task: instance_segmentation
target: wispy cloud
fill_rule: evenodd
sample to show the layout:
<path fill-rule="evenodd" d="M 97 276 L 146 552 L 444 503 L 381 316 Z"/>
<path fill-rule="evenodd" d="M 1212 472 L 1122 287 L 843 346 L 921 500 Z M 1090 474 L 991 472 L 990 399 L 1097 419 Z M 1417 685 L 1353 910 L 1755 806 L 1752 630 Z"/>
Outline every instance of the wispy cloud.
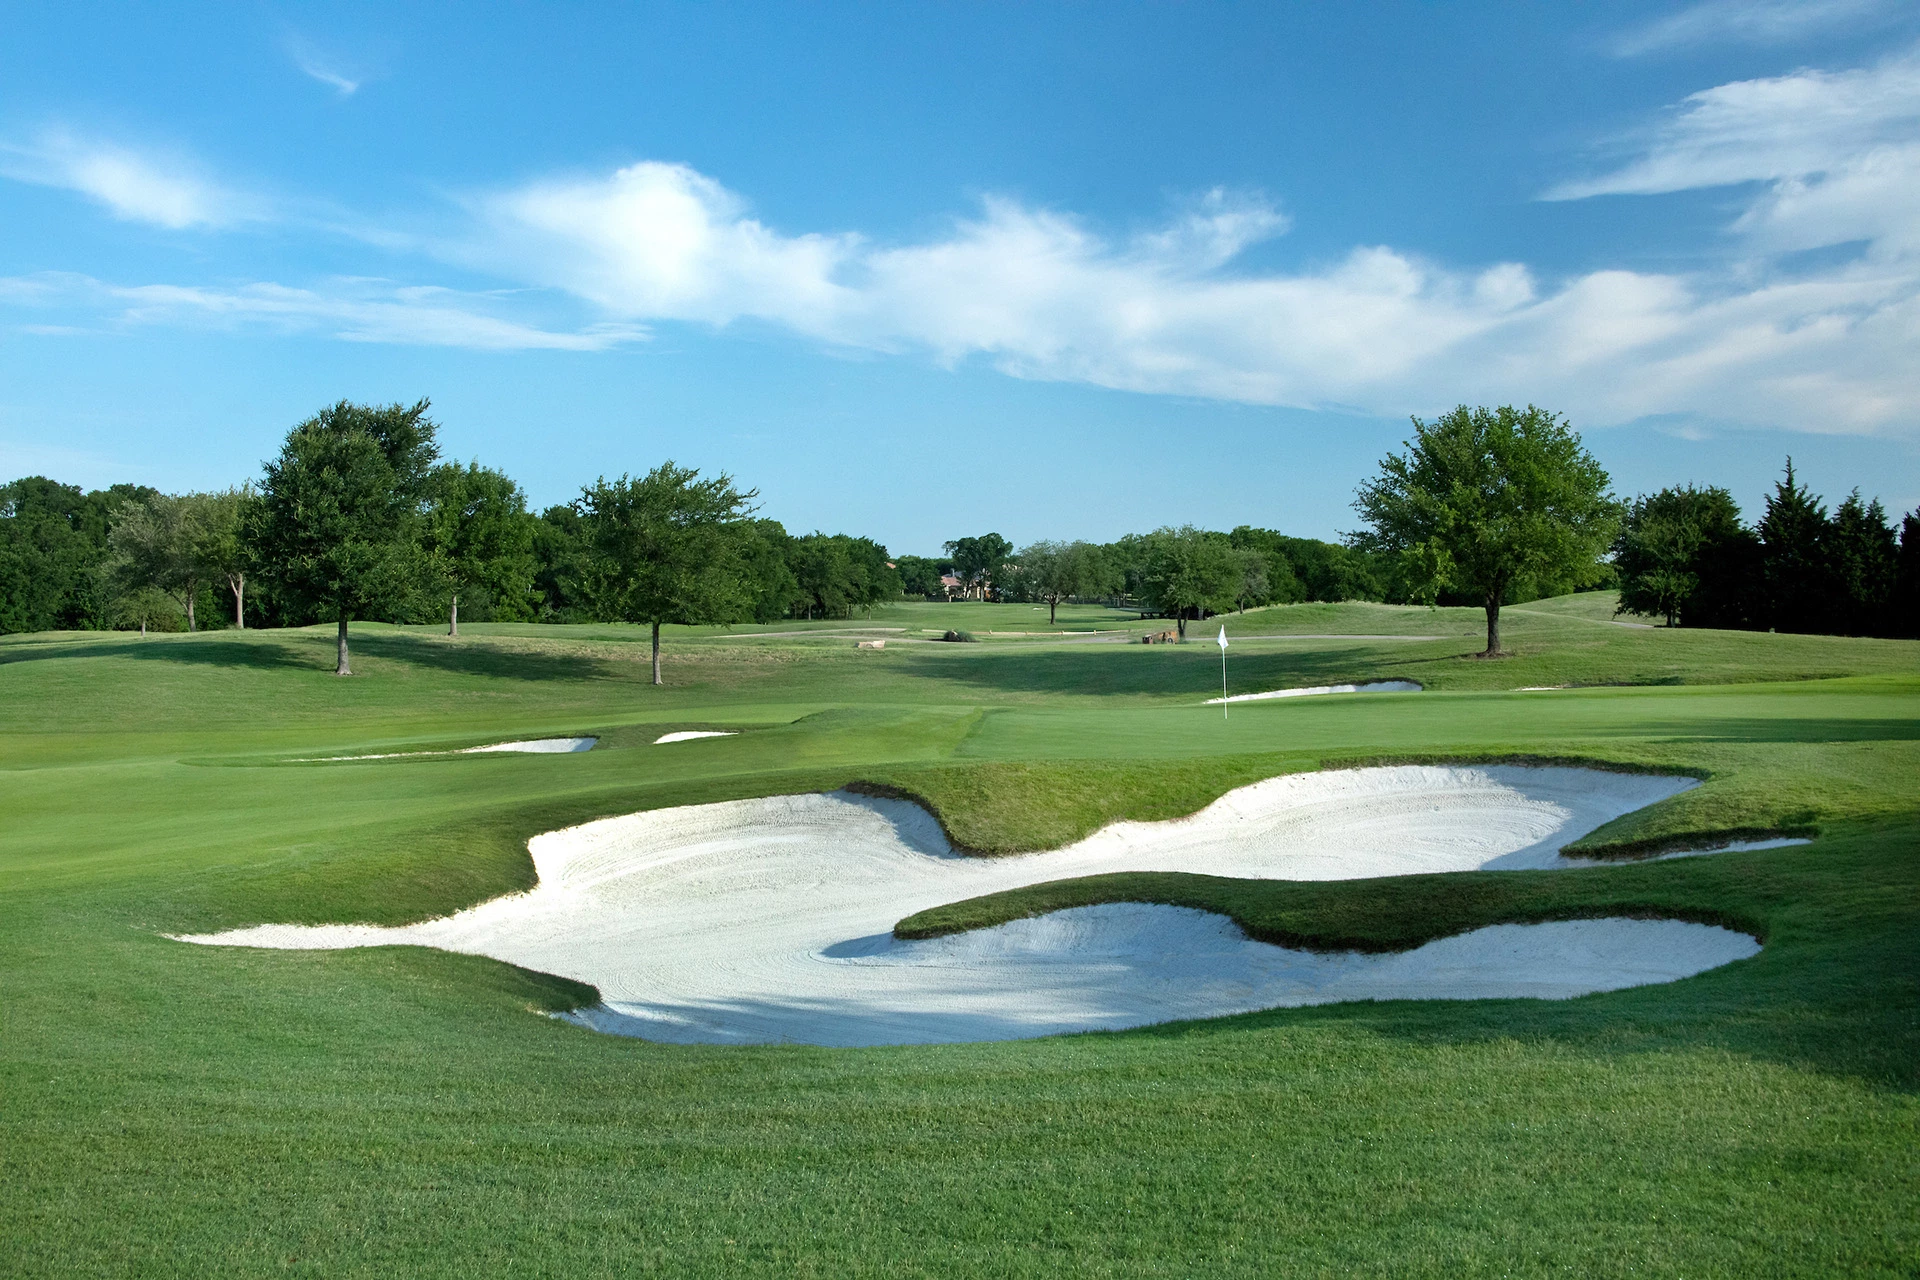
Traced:
<path fill-rule="evenodd" d="M 105 206 L 115 217 L 176 229 L 225 227 L 266 217 L 266 201 L 229 188 L 205 176 L 194 163 L 180 156 L 144 150 L 51 128 L 24 142 L 0 142 L 0 173 L 19 181 L 78 192 Z"/>
<path fill-rule="evenodd" d="M 1632 139 L 1633 159 L 1608 173 L 1562 184 L 1547 193 L 1547 199 L 1578 199 L 1607 194 L 1655 194 L 1755 181 L 1791 179 L 1842 171 L 1865 156 L 1920 140 L 1920 50 L 1909 50 L 1874 66 L 1837 72 L 1806 70 L 1779 77 L 1732 82 L 1691 95 L 1645 136 Z"/>
<path fill-rule="evenodd" d="M 1838 267 L 1813 277 L 1787 277 L 1742 261 L 1716 277 L 1600 271 L 1547 287 L 1522 263 L 1457 271 L 1386 246 L 1363 247 L 1319 271 L 1263 274 L 1236 268 L 1244 248 L 1285 230 L 1285 218 L 1256 199 L 1215 193 L 1163 228 L 1127 238 L 1106 237 L 1070 215 L 996 198 L 927 243 L 882 246 L 854 233 L 786 236 L 752 217 L 742 198 L 686 166 L 643 163 L 601 179 L 535 184 L 480 202 L 475 237 L 445 250 L 466 263 L 574 294 L 608 315 L 630 321 L 769 322 L 832 344 L 892 352 L 922 351 L 948 363 L 980 357 L 1013 376 L 1267 404 L 1421 413 L 1460 400 L 1539 399 L 1605 423 L 1654 413 L 1697 412 L 1761 423 L 1792 421 L 1838 431 L 1920 427 L 1920 268 L 1907 261 Z M 1840 201 L 1841 188 L 1782 187 L 1746 215 L 1785 238 L 1796 222 L 1821 223 L 1815 200 Z M 1747 157 L 1722 169 L 1744 173 L 1760 163 Z M 1859 205 L 1872 191 L 1863 180 L 1848 198 Z"/>
<path fill-rule="evenodd" d="M 1603 171 L 1548 192 L 1557 201 L 1756 183 L 1729 224 L 1725 263 L 1688 274 L 1609 270 L 1547 280 L 1521 262 L 1452 267 L 1393 246 L 1363 246 L 1315 268 L 1271 272 L 1246 265 L 1247 250 L 1288 231 L 1287 217 L 1258 193 L 1207 191 L 1145 231 L 1115 235 L 1069 212 L 992 196 L 933 236 L 886 244 L 854 230 L 790 233 L 767 223 L 720 180 L 684 165 L 648 161 L 597 175 L 544 179 L 472 197 L 443 235 L 356 236 L 397 256 L 433 257 L 514 288 L 501 292 L 405 287 L 374 279 L 230 286 L 108 285 L 79 278 L 0 280 L 0 302 L 61 323 L 90 307 L 114 324 L 246 325 L 365 341 L 508 349 L 600 350 L 641 339 L 655 323 L 771 325 L 835 348 L 987 363 L 1013 376 L 1262 404 L 1422 414 L 1460 402 L 1536 401 L 1568 410 L 1585 426 L 1676 413 L 1838 432 L 1920 432 L 1920 52 L 1909 52 L 1870 67 L 1729 83 L 1689 96 L 1623 144 Z M 168 225 L 211 225 L 198 187 L 185 189 Z M 1865 247 L 1798 259 L 1795 252 L 1856 242 Z"/>
<path fill-rule="evenodd" d="M 107 312 L 116 326 L 181 325 L 204 327 L 263 327 L 287 333 L 321 333 L 341 340 L 501 351 L 526 350 L 596 351 L 646 338 L 646 331 L 635 323 L 605 322 L 572 329 L 546 328 L 502 315 L 513 300 L 498 294 L 466 292 L 437 287 L 402 286 L 378 279 L 339 279 L 311 289 L 258 281 L 226 288 L 161 284 L 117 285 L 74 273 L 43 273 L 25 277 L 0 278 L 0 299 L 43 309 L 68 308 L 95 313 Z"/>
<path fill-rule="evenodd" d="M 340 60 L 325 53 L 306 37 L 292 33 L 284 42 L 288 55 L 300 71 L 314 80 L 331 88 L 342 97 L 352 96 L 362 85 L 364 78 L 350 75 L 344 70 Z"/>
<path fill-rule="evenodd" d="M 1776 45 L 1802 39 L 1823 29 L 1856 27 L 1863 22 L 1886 15 L 1897 7 L 1897 0 L 1707 0 L 1627 31 L 1611 41 L 1611 51 L 1622 58 L 1717 43 Z"/>

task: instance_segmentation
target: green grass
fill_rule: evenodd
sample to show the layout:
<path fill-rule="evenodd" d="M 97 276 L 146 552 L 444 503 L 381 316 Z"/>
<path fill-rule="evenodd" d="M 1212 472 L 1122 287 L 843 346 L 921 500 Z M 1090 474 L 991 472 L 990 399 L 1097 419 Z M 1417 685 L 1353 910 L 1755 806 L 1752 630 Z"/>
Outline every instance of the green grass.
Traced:
<path fill-rule="evenodd" d="M 328 630 L 188 636 L 67 635 L 0 638 L 0 1265 L 6 1274 L 1155 1274 L 1390 1273 L 1912 1274 L 1920 1262 L 1920 963 L 1920 644 L 1613 627 L 1580 596 L 1509 610 L 1510 661 L 1476 662 L 1478 611 L 1296 605 L 1227 619 L 1241 689 L 1400 676 L 1430 690 L 1206 708 L 1218 650 L 1025 635 L 1012 606 L 934 605 L 877 610 L 873 625 L 972 630 L 983 643 L 853 650 L 851 634 L 778 636 L 670 628 L 666 689 L 648 685 L 644 631 L 473 626 L 457 643 L 423 630 L 355 626 L 355 679 L 331 677 Z M 1741 828 L 1813 827 L 1809 847 L 1579 870 L 1283 885 L 1170 875 L 1066 882 L 941 909 L 906 927 L 940 931 L 1116 895 L 1219 909 L 1259 936 L 1320 946 L 1399 947 L 1484 922 L 1629 912 L 1734 923 L 1765 937 L 1762 955 L 1684 982 L 1573 1000 L 1355 1004 L 1014 1044 L 871 1050 L 682 1048 L 602 1037 L 536 1015 L 590 998 L 578 985 L 474 958 L 410 949 L 298 954 L 195 949 L 160 934 L 269 920 L 416 920 L 529 884 L 528 835 L 608 813 L 866 782 L 925 796 L 960 841 L 986 852 L 1049 847 L 1120 817 L 1174 817 L 1254 778 L 1348 762 L 1521 755 L 1693 772 L 1706 785 L 1595 832 L 1589 847 L 1629 851 Z M 296 756 L 437 748 L 574 732 L 603 737 L 592 753 L 301 764 Z M 654 748 L 660 731 L 737 728 L 738 736 Z M 1062 609 L 1061 629 L 1154 625 Z M 1252 640 L 1306 634 L 1440 636 L 1441 640 Z M 1534 683 L 1596 686 L 1540 695 L 1509 692 Z"/>

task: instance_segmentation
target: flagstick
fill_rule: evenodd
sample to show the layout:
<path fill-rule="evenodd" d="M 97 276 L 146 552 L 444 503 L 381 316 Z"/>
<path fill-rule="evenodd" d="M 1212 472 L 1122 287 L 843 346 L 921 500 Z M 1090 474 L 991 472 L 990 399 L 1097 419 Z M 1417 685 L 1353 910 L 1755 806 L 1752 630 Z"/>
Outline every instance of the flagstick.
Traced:
<path fill-rule="evenodd" d="M 1228 720 L 1227 651 L 1227 639 L 1222 624 L 1218 641 L 1222 656 L 1223 721 Z"/>

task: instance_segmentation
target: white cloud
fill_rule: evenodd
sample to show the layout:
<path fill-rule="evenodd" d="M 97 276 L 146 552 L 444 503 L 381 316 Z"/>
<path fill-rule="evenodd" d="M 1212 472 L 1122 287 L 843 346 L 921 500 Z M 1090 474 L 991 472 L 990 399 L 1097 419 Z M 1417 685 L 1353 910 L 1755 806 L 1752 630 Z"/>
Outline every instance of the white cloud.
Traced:
<path fill-rule="evenodd" d="M 1895 8 L 1893 0 L 1708 0 L 1630 30 L 1613 40 L 1612 51 L 1620 56 L 1634 56 L 1671 49 L 1726 42 L 1772 45 L 1801 39 L 1824 28 L 1855 27 Z"/>
<path fill-rule="evenodd" d="M 190 162 L 173 156 L 141 151 L 99 140 L 82 138 L 63 130 L 48 130 L 27 143 L 0 143 L 0 172 L 15 180 L 79 192 L 105 206 L 115 217 L 175 229 L 224 227 L 265 217 L 266 209 L 262 200 L 227 188 L 202 175 Z"/>
<path fill-rule="evenodd" d="M 1548 193 L 1561 200 L 1758 183 L 1729 225 L 1725 263 L 1689 274 L 1604 270 L 1552 281 L 1513 261 L 1460 270 L 1390 246 L 1359 246 L 1337 261 L 1281 272 L 1247 266 L 1247 249 L 1287 232 L 1286 216 L 1258 195 L 1213 190 L 1182 206 L 1159 228 L 1113 235 L 1069 213 L 993 196 L 937 234 L 909 243 L 879 243 L 856 232 L 789 234 L 767 223 L 717 180 L 684 165 L 646 161 L 604 175 L 542 180 L 472 199 L 456 232 L 380 239 L 392 254 L 426 252 L 530 291 L 492 294 L 338 280 L 307 288 L 260 283 L 222 288 L 87 286 L 116 323 L 256 324 L 355 340 L 508 349 L 602 349 L 644 338 L 647 323 L 769 324 L 835 347 L 987 363 L 1013 376 L 1263 404 L 1424 415 L 1460 402 L 1535 402 L 1566 410 L 1586 427 L 1664 414 L 1842 432 L 1920 432 L 1920 54 L 1910 52 L 1871 67 L 1723 84 L 1681 101 L 1607 171 Z M 44 310 L 47 278 L 0 283 L 0 302 Z M 533 323 L 559 297 L 594 323 Z M 184 196 L 175 223 L 190 226 L 196 207 Z M 1817 263 L 1791 254 L 1828 248 Z"/>
<path fill-rule="evenodd" d="M 316 290 L 259 282 L 224 288 L 165 285 L 116 285 L 69 273 L 43 273 L 35 276 L 0 278 L 0 300 L 46 308 L 62 307 L 109 312 L 119 325 L 261 326 L 289 333 L 319 332 L 340 340 L 490 350 L 556 350 L 595 351 L 643 339 L 646 331 L 632 324 L 603 323 L 572 330 L 544 328 L 501 316 L 504 300 L 497 295 L 465 293 L 437 287 L 399 286 L 382 280 L 342 279 Z"/>
<path fill-rule="evenodd" d="M 339 60 L 326 54 L 306 37 L 295 34 L 287 37 L 285 44 L 287 54 L 302 73 L 337 92 L 342 97 L 352 96 L 361 86 L 365 77 L 354 78 L 341 69 Z"/>
<path fill-rule="evenodd" d="M 1363 247 L 1317 270 L 1265 274 L 1235 267 L 1245 248 L 1286 230 L 1286 219 L 1259 199 L 1211 192 L 1162 229 L 1117 239 L 1069 215 L 990 197 L 977 215 L 922 243 L 880 246 L 856 234 L 785 236 L 751 215 L 743 199 L 686 166 L 640 163 L 603 178 L 538 183 L 479 202 L 483 231 L 448 251 L 464 262 L 572 293 L 621 321 L 769 322 L 829 343 L 885 352 L 923 352 L 948 363 L 981 357 L 1013 376 L 1267 404 L 1426 413 L 1459 401 L 1535 401 L 1565 408 L 1593 424 L 1671 412 L 1838 431 L 1920 428 L 1920 269 L 1905 248 L 1804 278 L 1779 271 L 1765 253 L 1855 237 L 1895 247 L 1896 202 L 1913 200 L 1907 152 L 1857 142 L 1886 135 L 1902 99 L 1900 76 L 1885 68 L 1855 75 L 1804 74 L 1802 84 L 1696 95 L 1713 103 L 1784 100 L 1828 121 L 1846 114 L 1831 99 L 1860 103 L 1854 134 L 1832 123 L 1785 162 L 1756 105 L 1745 123 L 1712 128 L 1716 166 L 1692 183 L 1738 174 L 1792 174 L 1751 206 L 1736 228 L 1760 253 L 1703 276 L 1602 270 L 1548 287 L 1521 263 L 1456 271 L 1389 247 Z M 1622 174 L 1649 174 L 1689 141 L 1688 126 L 1665 131 Z M 1597 179 L 1594 190 L 1674 190 L 1681 177 Z"/>
<path fill-rule="evenodd" d="M 1636 142 L 1634 160 L 1610 173 L 1563 184 L 1548 193 L 1548 199 L 1578 199 L 1607 194 L 1655 194 L 1756 181 L 1791 179 L 1842 171 L 1873 152 L 1913 142 L 1920 134 L 1920 51 L 1910 50 L 1875 66 L 1839 72 L 1808 70 L 1775 78 L 1733 82 L 1691 95 L 1647 137 Z"/>

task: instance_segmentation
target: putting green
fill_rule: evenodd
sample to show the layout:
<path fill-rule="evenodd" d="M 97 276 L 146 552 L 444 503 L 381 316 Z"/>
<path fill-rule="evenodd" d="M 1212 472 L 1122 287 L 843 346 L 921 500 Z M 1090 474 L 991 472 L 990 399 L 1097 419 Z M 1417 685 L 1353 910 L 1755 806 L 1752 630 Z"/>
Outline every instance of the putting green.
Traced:
<path fill-rule="evenodd" d="M 1443 639 L 1236 641 L 1229 674 L 1244 690 L 1405 678 L 1429 690 L 1217 707 L 1218 650 L 1030 636 L 855 652 L 851 636 L 668 635 L 668 689 L 650 688 L 638 629 L 475 628 L 465 638 L 356 626 L 354 680 L 328 675 L 326 631 L 182 637 L 43 636 L 0 639 L 0 1009 L 0 1246 L 13 1273 L 633 1271 L 808 1274 L 1550 1270 L 1753 1273 L 1910 1272 L 1920 1253 L 1914 1151 L 1920 1054 L 1920 644 L 1628 629 L 1549 609 L 1512 612 L 1512 662 L 1470 662 L 1471 612 L 1312 605 L 1229 620 L 1230 635 L 1443 635 Z M 160 935 L 270 921 L 407 923 L 530 884 L 526 838 L 574 822 L 653 808 L 877 782 L 929 798 L 959 841 L 983 850 L 1057 846 L 1115 819 L 1175 817 L 1259 777 L 1347 762 L 1512 755 L 1690 772 L 1706 784 L 1594 833 L 1603 849 L 1746 829 L 1816 829 L 1807 846 L 1596 868 L 1280 886 L 1173 876 L 1152 899 L 1227 912 L 1263 935 L 1382 948 L 1496 919 L 1644 913 L 1752 929 L 1767 945 L 1755 959 L 1677 983 L 1556 1002 L 1354 1003 L 1124 1033 L 1001 1044 L 869 1050 L 679 1047 L 603 1037 L 527 1013 L 577 1005 L 589 991 L 494 962 L 418 949 L 263 954 L 184 947 Z M 291 759 L 587 736 L 601 742 L 576 755 L 479 754 L 309 765 Z M 940 605 L 876 611 L 875 624 L 996 630 Z M 1522 694 L 1504 689 L 1631 680 L 1639 686 Z M 739 732 L 655 749 L 664 732 Z M 1057 896 L 1143 892 L 1074 883 Z"/>

